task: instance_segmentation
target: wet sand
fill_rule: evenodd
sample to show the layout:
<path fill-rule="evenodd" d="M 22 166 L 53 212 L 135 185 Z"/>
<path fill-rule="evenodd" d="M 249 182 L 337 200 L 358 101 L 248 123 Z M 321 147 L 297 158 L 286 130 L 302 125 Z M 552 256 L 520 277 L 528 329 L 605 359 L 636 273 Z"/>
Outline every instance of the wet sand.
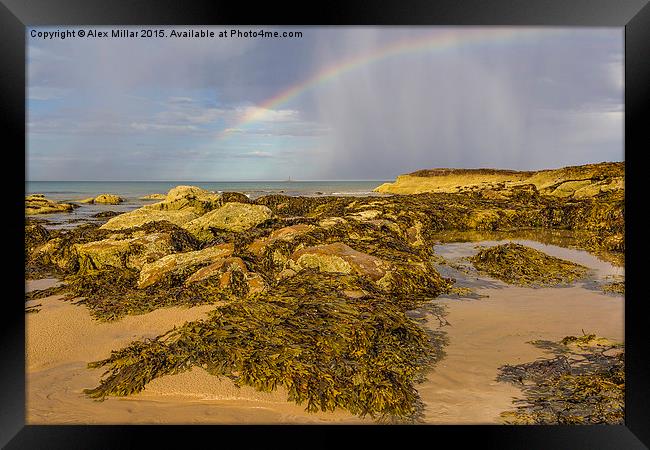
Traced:
<path fill-rule="evenodd" d="M 152 338 L 186 322 L 203 318 L 214 306 L 208 305 L 189 308 L 163 308 L 144 315 L 126 317 L 116 322 L 104 323 L 93 320 L 85 307 L 61 300 L 61 295 L 27 302 L 27 306 L 41 304 L 39 313 L 26 314 L 26 424 L 145 424 L 168 423 L 182 424 L 201 423 L 287 423 L 310 423 L 333 422 L 362 423 L 362 420 L 344 411 L 330 413 L 310 414 L 304 411 L 304 407 L 288 402 L 286 391 L 280 390 L 270 393 L 259 392 L 249 387 L 238 388 L 230 380 L 209 375 L 205 370 L 196 367 L 185 373 L 161 377 L 148 384 L 143 392 L 124 398 L 112 397 L 100 402 L 85 398 L 83 389 L 95 387 L 99 384 L 104 369 L 86 369 L 86 363 L 108 357 L 111 351 L 121 348 L 134 340 Z M 27 289 L 42 289 L 54 283 L 44 280 L 29 283 Z"/>
<path fill-rule="evenodd" d="M 304 412 L 304 407 L 286 401 L 286 392 L 260 393 L 249 387 L 238 388 L 229 380 L 212 376 L 199 367 L 181 374 L 154 379 L 141 393 L 124 398 L 110 398 L 101 403 L 83 397 L 82 389 L 97 386 L 103 370 L 86 370 L 86 363 L 109 356 L 111 350 L 120 348 L 133 340 L 153 337 L 187 321 L 203 317 L 213 307 L 177 308 L 160 309 L 141 316 L 129 316 L 112 324 L 93 321 L 86 308 L 61 301 L 58 296 L 27 303 L 42 304 L 40 313 L 26 314 L 27 348 L 27 424 L 84 423 L 348 423 L 373 423 L 342 411 L 312 414 Z M 438 303 L 447 306 L 449 326 L 442 327 L 450 337 L 445 356 L 418 388 L 425 405 L 425 422 L 432 424 L 480 424 L 499 423 L 499 413 L 512 408 L 512 398 L 520 394 L 514 386 L 495 382 L 498 366 L 526 362 L 544 356 L 544 352 L 525 342 L 536 339 L 558 340 L 565 336 L 592 333 L 620 342 L 624 337 L 624 298 L 619 295 L 605 294 L 593 288 L 593 282 L 614 275 L 622 275 L 622 270 L 581 251 L 534 243 L 526 243 L 550 254 L 572 260 L 594 269 L 592 281 L 563 288 L 525 288 L 509 286 L 498 281 L 456 273 L 460 284 L 473 287 L 477 293 L 490 297 L 478 299 L 441 298 Z M 443 244 L 437 251 L 449 259 L 465 257 L 474 252 L 475 243 Z M 433 318 L 428 326 L 437 330 L 440 324 Z"/>

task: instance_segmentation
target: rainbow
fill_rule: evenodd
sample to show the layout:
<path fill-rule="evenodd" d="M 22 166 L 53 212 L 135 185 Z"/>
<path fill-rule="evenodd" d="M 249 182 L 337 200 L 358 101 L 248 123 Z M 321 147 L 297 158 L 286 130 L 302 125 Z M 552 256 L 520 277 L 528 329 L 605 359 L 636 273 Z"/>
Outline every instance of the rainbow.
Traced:
<path fill-rule="evenodd" d="M 442 52 L 449 49 L 476 44 L 492 44 L 506 42 L 519 42 L 524 40 L 558 33 L 559 29 L 537 28 L 499 28 L 492 29 L 471 30 L 462 30 L 460 34 L 457 28 L 446 31 L 436 31 L 435 33 L 399 41 L 363 54 L 353 56 L 328 66 L 311 76 L 293 85 L 272 97 L 253 107 L 248 108 L 237 123 L 221 132 L 219 137 L 224 137 L 260 119 L 271 110 L 288 102 L 308 90 L 325 83 L 343 74 L 363 66 L 395 56 L 419 52 L 434 51 Z"/>

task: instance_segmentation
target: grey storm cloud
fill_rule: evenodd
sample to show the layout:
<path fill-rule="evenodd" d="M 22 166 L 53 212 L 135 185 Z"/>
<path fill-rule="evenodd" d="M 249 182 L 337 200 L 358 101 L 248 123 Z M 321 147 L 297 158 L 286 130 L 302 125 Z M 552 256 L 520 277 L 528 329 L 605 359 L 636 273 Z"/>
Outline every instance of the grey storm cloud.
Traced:
<path fill-rule="evenodd" d="M 407 52 L 360 65 L 306 89 L 285 103 L 275 103 L 251 122 L 244 119 L 268 99 L 347 58 L 363 55 L 396 42 L 441 31 L 433 27 L 305 27 L 302 39 L 166 40 L 28 40 L 28 174 L 35 179 L 92 179 L 164 179 L 176 174 L 197 179 L 221 179 L 229 173 L 252 173 L 269 180 L 282 162 L 290 172 L 317 179 L 384 179 L 426 167 L 492 167 L 532 169 L 623 159 L 623 29 L 583 28 L 541 31 L 536 39 L 513 39 L 499 43 L 451 47 L 443 51 Z M 461 37 L 467 30 L 460 26 L 451 31 Z M 174 161 L 186 168 L 174 172 Z M 223 163 L 204 164 L 212 158 Z M 231 129 L 224 140 L 222 130 Z"/>

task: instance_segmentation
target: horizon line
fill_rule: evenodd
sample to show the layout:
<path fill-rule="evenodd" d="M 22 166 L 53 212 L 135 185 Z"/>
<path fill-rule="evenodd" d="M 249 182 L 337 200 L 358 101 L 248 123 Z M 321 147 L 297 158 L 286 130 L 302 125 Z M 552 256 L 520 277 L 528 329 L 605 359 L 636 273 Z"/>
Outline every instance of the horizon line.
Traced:
<path fill-rule="evenodd" d="M 239 182 L 243 183 L 248 182 L 284 182 L 288 183 L 295 182 L 320 182 L 343 181 L 390 181 L 394 179 L 301 179 L 297 180 L 293 179 L 289 180 L 281 180 L 278 179 L 274 180 L 25 180 L 25 182 L 133 182 L 137 183 L 158 182 L 178 182 L 209 183 L 222 183 Z"/>

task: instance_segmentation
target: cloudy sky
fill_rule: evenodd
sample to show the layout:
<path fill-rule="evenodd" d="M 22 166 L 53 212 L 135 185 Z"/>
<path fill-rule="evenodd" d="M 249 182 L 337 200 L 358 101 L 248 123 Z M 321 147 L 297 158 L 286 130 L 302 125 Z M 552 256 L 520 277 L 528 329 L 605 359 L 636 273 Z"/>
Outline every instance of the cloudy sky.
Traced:
<path fill-rule="evenodd" d="M 435 167 L 538 169 L 593 162 L 623 160 L 623 28 L 589 28 L 361 27 L 265 27 L 269 31 L 302 31 L 302 38 L 163 38 L 159 39 L 93 38 L 46 39 L 28 36 L 28 116 L 27 177 L 31 180 L 136 180 L 209 181 L 309 179 L 391 179 L 400 173 Z M 231 27 L 212 27 L 217 32 Z"/>

